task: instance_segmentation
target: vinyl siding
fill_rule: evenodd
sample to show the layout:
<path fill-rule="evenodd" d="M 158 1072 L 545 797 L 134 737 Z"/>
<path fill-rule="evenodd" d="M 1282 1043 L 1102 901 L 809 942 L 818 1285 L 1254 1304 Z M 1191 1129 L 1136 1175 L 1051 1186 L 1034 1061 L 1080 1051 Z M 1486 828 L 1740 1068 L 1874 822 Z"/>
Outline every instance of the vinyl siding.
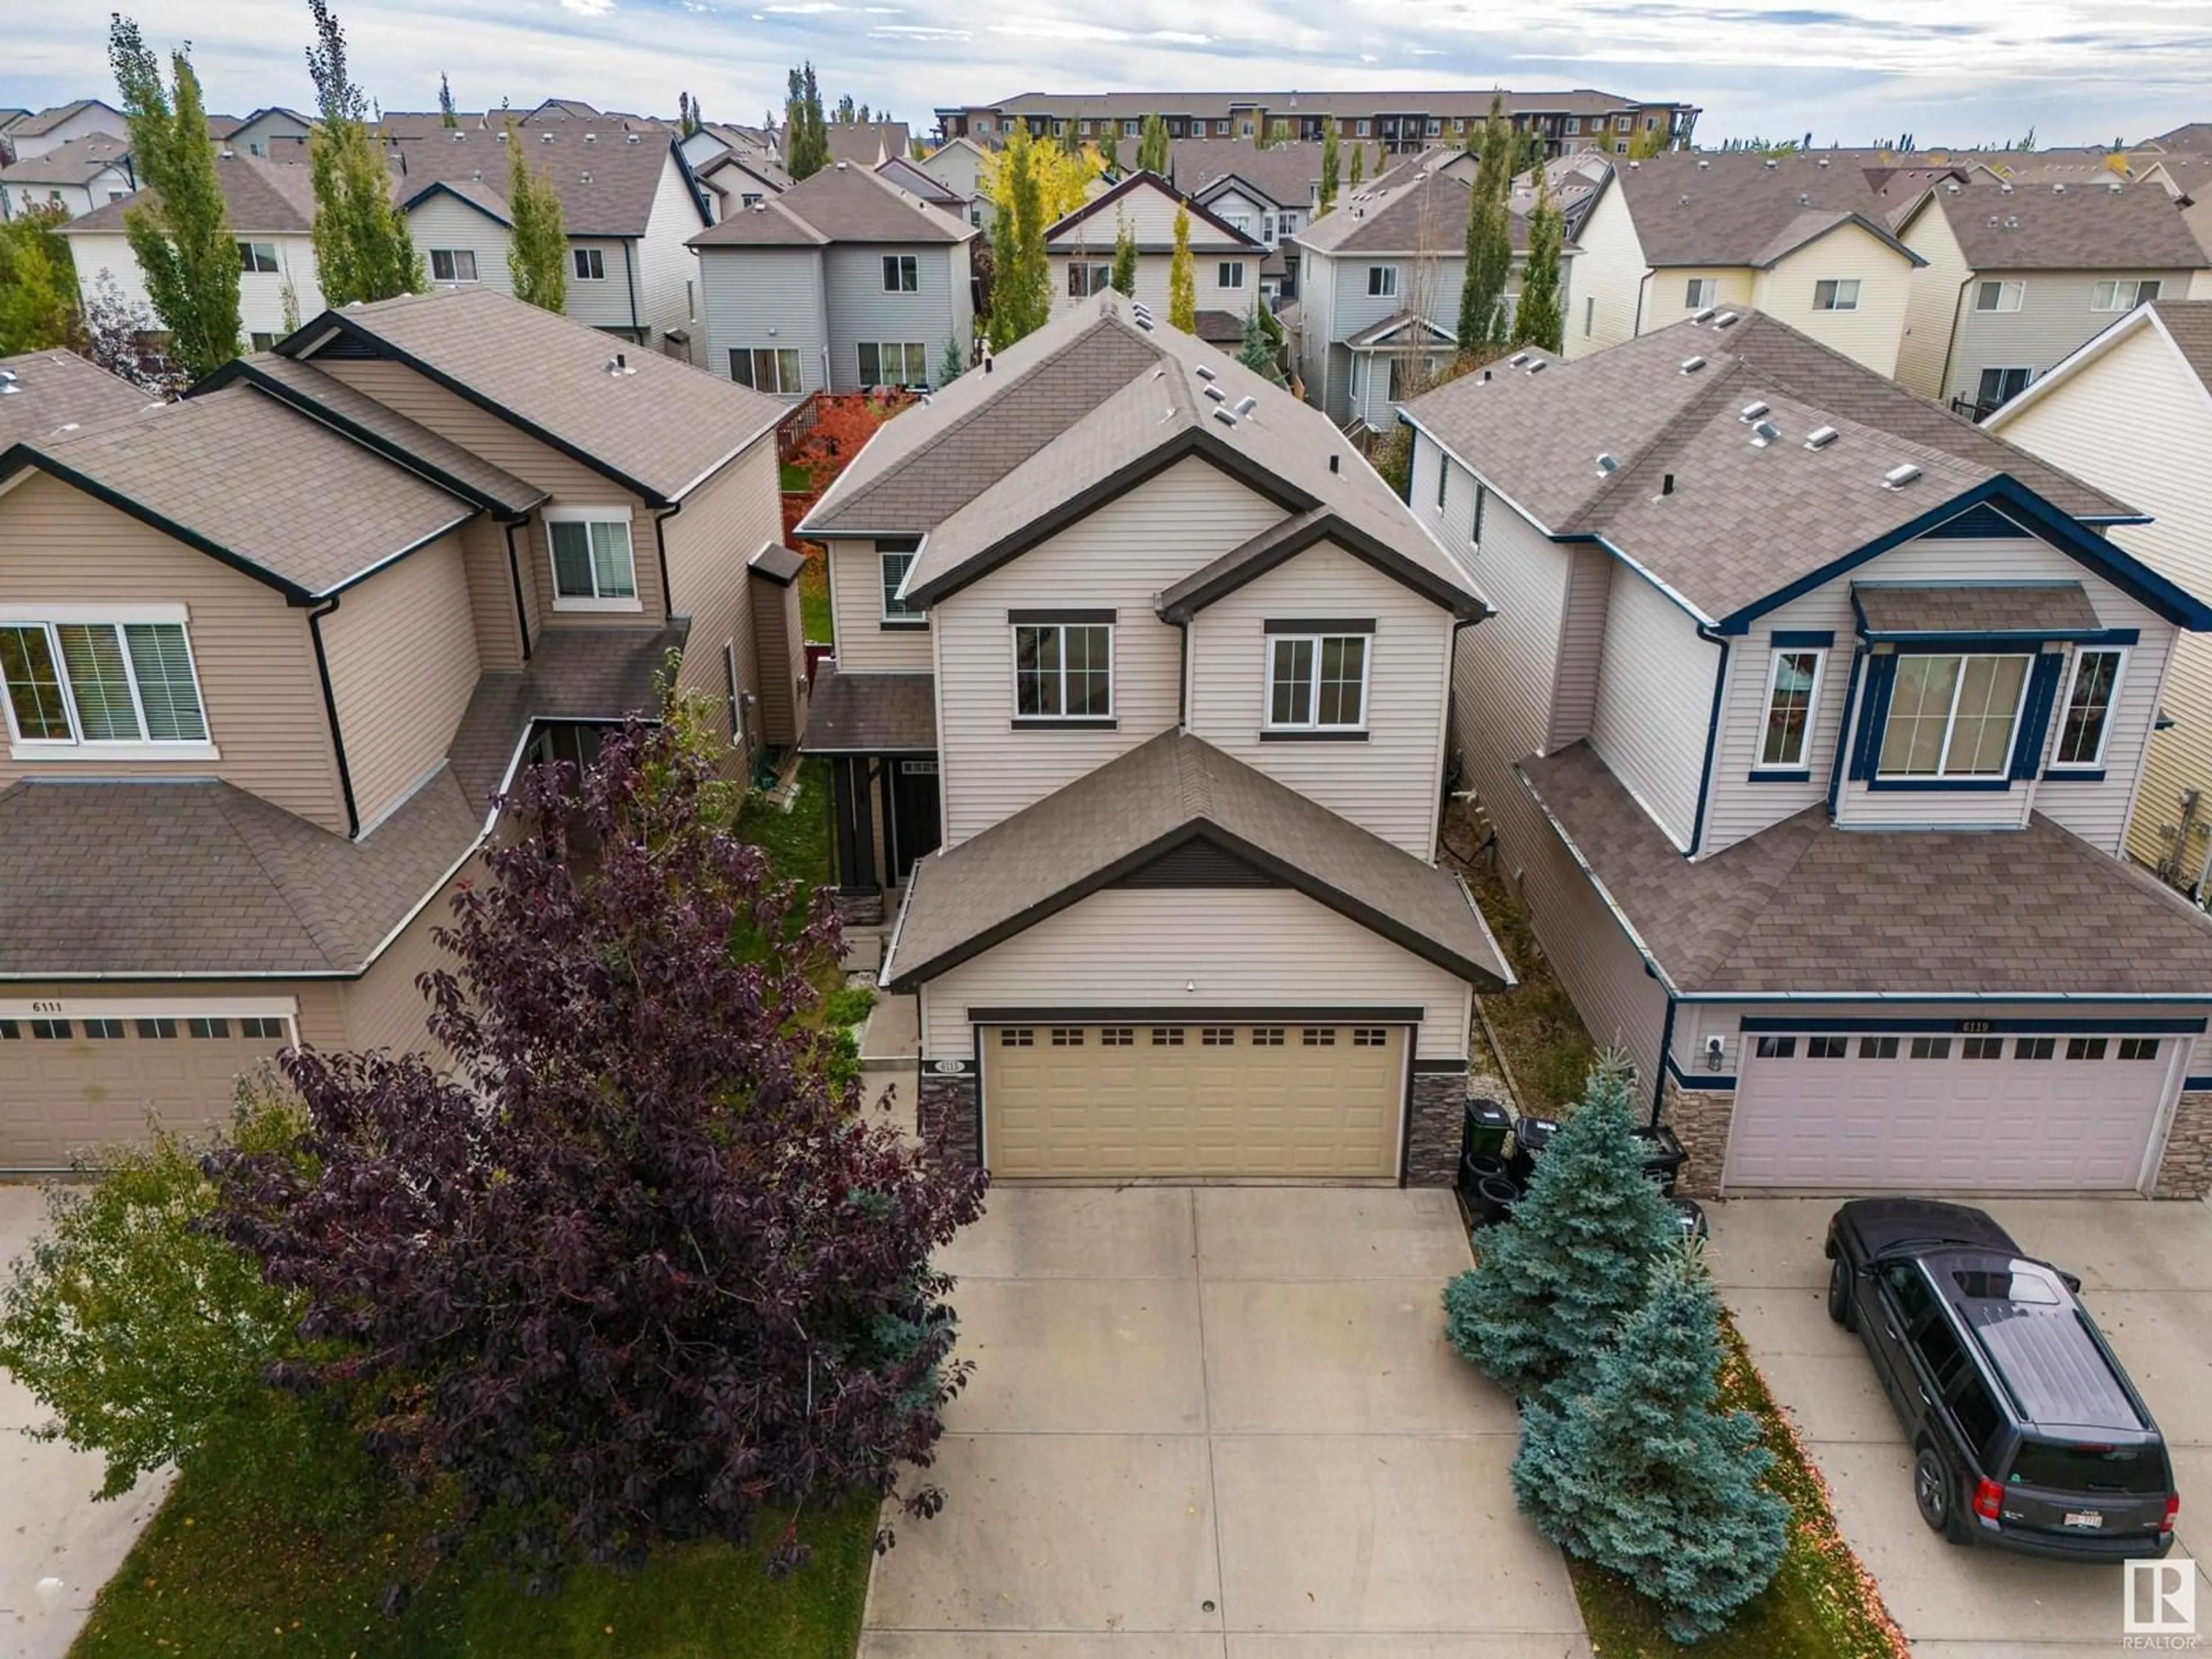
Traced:
<path fill-rule="evenodd" d="M 1077 902 L 928 983 L 923 999 L 922 1054 L 927 1057 L 967 1058 L 972 1054 L 969 1009 L 1012 1006 L 1188 1006 L 1195 1024 L 1207 1007 L 1421 1006 L 1425 1012 L 1416 1052 L 1420 1059 L 1464 1059 L 1471 1017 L 1468 987 L 1451 975 L 1293 889 L 1170 890 L 1106 889 Z"/>
<path fill-rule="evenodd" d="M 1693 620 L 1650 583 L 1622 567 L 1612 579 L 1590 735 L 1591 745 L 1677 846 L 1686 849 L 1691 842 L 1711 716 L 1719 648 L 1698 638 Z"/>
<path fill-rule="evenodd" d="M 1915 269 L 1905 256 L 1859 225 L 1845 223 L 1757 274 L 1753 301 L 1761 310 L 1886 377 L 1896 372 Z M 1860 284 L 1858 306 L 1852 311 L 1822 311 L 1814 308 L 1818 282 L 1832 278 L 1857 280 Z"/>
<path fill-rule="evenodd" d="M 240 281 L 240 329 L 242 343 L 258 332 L 281 338 L 303 320 L 313 318 L 325 308 L 311 240 L 307 236 L 236 234 L 236 240 L 272 243 L 280 269 L 275 273 L 241 273 Z M 112 274 L 125 301 L 151 312 L 152 307 L 139 264 L 124 234 L 95 233 L 68 235 L 82 301 L 88 306 L 95 298 L 101 273 Z M 289 313 L 284 301 L 289 283 L 296 301 Z"/>
<path fill-rule="evenodd" d="M 326 829 L 343 834 L 348 824 L 305 611 L 289 605 L 276 591 L 49 477 L 37 473 L 0 497 L 0 593 L 10 603 L 183 604 L 210 739 L 221 752 L 219 762 L 193 760 L 184 769 L 195 775 L 216 775 Z M 177 762 L 15 762 L 0 753 L 0 789 L 25 776 L 160 778 L 177 775 Z"/>
<path fill-rule="evenodd" d="M 1732 641 L 1727 671 L 1727 685 L 1699 856 L 1710 856 L 1826 798 L 1846 697 L 1850 695 L 1855 640 L 1846 584 L 1837 593 L 1824 590 L 1758 620 L 1749 635 Z M 1808 781 L 1801 783 L 1750 780 L 1761 754 L 1767 694 L 1773 668 L 1773 632 L 1800 628 L 1832 629 L 1838 638 L 1822 662 L 1807 753 Z"/>
<path fill-rule="evenodd" d="M 2118 319 L 2122 313 L 2091 310 L 2095 283 L 2115 278 L 2157 278 L 2166 296 L 2181 296 L 2187 292 L 2192 274 L 2185 270 L 2045 271 L 2011 273 L 1991 270 L 1976 272 L 1977 278 L 2020 280 L 2024 283 L 2021 309 L 2014 313 L 1976 313 L 1970 296 L 1960 310 L 1957 343 L 1944 395 L 1973 397 L 1984 368 L 2026 367 L 2039 379 L 2062 359 Z"/>
<path fill-rule="evenodd" d="M 1194 457 L 1182 461 L 939 604 L 933 611 L 945 846 L 957 844 L 1178 722 L 1181 631 L 1158 620 L 1153 607 L 1157 592 L 1282 519 L 1281 510 Z M 1119 614 L 1112 647 L 1115 727 L 1110 730 L 1013 730 L 1012 636 L 1006 612 L 1028 607 L 1114 608 Z"/>
<path fill-rule="evenodd" d="M 444 758 L 476 684 L 479 665 L 460 536 L 453 532 L 350 589 L 321 625 L 332 694 L 337 704 L 358 817 L 366 829 L 407 797 Z"/>
<path fill-rule="evenodd" d="M 1433 860 L 1440 805 L 1441 755 L 1454 628 L 1449 614 L 1363 562 L 1326 543 L 1302 554 L 1200 612 L 1190 631 L 1191 681 L 1188 727 L 1193 733 L 1424 861 Z M 1373 617 L 1364 741 L 1264 741 L 1269 653 L 1263 626 L 1269 618 Z"/>
<path fill-rule="evenodd" d="M 1693 279 L 1711 280 L 1715 285 L 1712 305 L 1724 308 L 1753 306 L 1758 274 L 1746 266 L 1694 268 L 1670 267 L 1656 271 L 1644 289 L 1639 331 L 1647 333 L 1689 319 L 1698 308 L 1685 302 L 1689 283 Z"/>
<path fill-rule="evenodd" d="M 955 245 L 961 260 L 957 283 L 954 261 L 943 243 L 836 245 L 823 251 L 823 267 L 828 318 L 832 389 L 842 391 L 861 387 L 858 349 L 860 343 L 920 343 L 923 347 L 927 375 L 935 383 L 948 341 L 957 341 L 964 350 L 973 335 L 969 316 L 965 244 Z M 911 255 L 915 259 L 917 290 L 889 292 L 884 287 L 883 258 Z"/>
<path fill-rule="evenodd" d="M 787 349 L 799 352 L 802 392 L 825 389 L 830 337 L 821 250 L 708 248 L 698 252 L 706 368 L 724 379 L 731 378 L 730 353 L 732 349 Z"/>
<path fill-rule="evenodd" d="M 692 308 L 696 299 L 686 296 L 688 283 L 695 297 L 699 260 L 685 243 L 707 226 L 672 150 L 665 158 L 644 236 L 634 249 L 639 271 L 641 317 L 653 332 L 650 343 L 660 347 L 670 330 L 683 330 L 692 336 L 690 351 L 697 351 L 700 342 Z"/>
<path fill-rule="evenodd" d="M 1403 312 L 1415 312 L 1455 331 L 1464 258 L 1437 252 L 1427 254 L 1350 254 L 1338 258 L 1340 279 L 1335 291 L 1330 340 L 1344 341 L 1364 329 Z M 1369 270 L 1371 266 L 1394 266 L 1398 271 L 1396 293 L 1387 296 L 1370 295 Z"/>
<path fill-rule="evenodd" d="M 2212 457 L 2212 396 L 2160 334 L 2142 326 L 2014 416 L 1992 422 L 2002 435 L 2153 515 L 2153 524 L 2114 527 L 2111 540 L 2195 594 L 2212 596 L 2212 483 L 2200 467 L 2175 465 L 2177 456 Z M 2185 633 L 2177 637 L 2162 706 L 2175 725 L 2150 737 L 2142 788 L 2126 844 L 2128 855 L 2154 869 L 2172 854 L 2173 842 L 2161 830 L 2179 825 L 2185 791 L 2203 793 L 2196 823 L 2212 827 L 2212 640 Z M 2179 851 L 2178 885 L 2192 886 L 2202 872 L 2212 836 L 2210 827 Z M 2160 442 L 2146 445 L 2138 435 L 2148 430 L 2161 434 Z"/>
<path fill-rule="evenodd" d="M 484 670 L 514 670 L 523 665 L 514 592 L 516 572 L 509 567 L 507 527 L 483 514 L 464 525 L 459 532 L 468 590 L 468 610 L 472 623 L 477 656 Z"/>
<path fill-rule="evenodd" d="M 475 253 L 477 283 L 441 284 L 432 276 L 433 286 L 480 287 L 512 295 L 513 281 L 508 264 L 509 235 L 507 227 L 453 194 L 441 191 L 424 198 L 407 215 L 412 239 L 424 262 L 426 274 L 429 274 L 430 255 L 433 249 L 466 250 Z M 503 155 L 496 160 L 495 176 L 504 179 L 506 162 Z"/>
<path fill-rule="evenodd" d="M 764 739 L 771 745 L 783 747 L 796 744 L 804 732 L 807 693 L 798 583 L 781 586 L 766 578 L 750 578 L 751 612 Z"/>
<path fill-rule="evenodd" d="M 1238 250 L 1226 244 L 1202 249 L 1194 240 L 1194 311 L 1226 311 L 1241 317 L 1260 296 L 1259 278 L 1265 250 Z M 1169 308 L 1172 255 L 1149 252 L 1138 256 L 1134 300 L 1152 308 L 1157 317 L 1164 322 Z M 1105 247 L 1079 254 L 1054 254 L 1051 260 L 1054 315 L 1092 302 L 1088 298 L 1078 299 L 1068 295 L 1069 267 L 1079 261 L 1110 266 L 1113 251 L 1110 241 Z M 1224 289 L 1219 283 L 1219 266 L 1224 260 L 1243 264 L 1245 284 L 1240 289 Z"/>
<path fill-rule="evenodd" d="M 1956 324 L 1964 307 L 1963 288 L 1972 273 L 1945 213 L 1933 202 L 1923 206 L 1899 239 L 1929 263 L 1912 271 L 1904 336 L 1899 353 L 1896 379 L 1922 398 L 1940 398 Z"/>
<path fill-rule="evenodd" d="M 1543 750 L 1559 666 L 1560 618 L 1565 607 L 1572 556 L 1569 550 L 1551 542 L 1500 498 L 1492 495 L 1484 510 L 1484 543 L 1467 562 L 1477 586 L 1498 613 L 1459 636 L 1455 657 L 1450 744 L 1461 752 L 1486 801 L 1511 783 L 1507 769 L 1515 762 Z M 1469 536 L 1474 491 L 1456 486 L 1449 492 L 1443 538 L 1447 547 L 1465 548 Z M 1417 434 L 1415 500 L 1431 501 L 1436 448 L 1425 436 Z M 1464 485 L 1471 476 L 1455 468 L 1455 486 Z"/>
<path fill-rule="evenodd" d="M 664 524 L 673 611 L 692 617 L 692 631 L 676 682 L 678 691 L 699 693 L 714 704 L 714 728 L 727 735 L 733 748 L 743 748 L 742 733 L 730 730 L 723 652 L 726 642 L 736 646 L 739 688 L 759 695 L 762 681 L 751 610 L 755 590 L 747 562 L 764 544 L 780 538 L 781 509 L 774 435 L 769 432 L 684 499 L 681 509 Z M 727 769 L 732 776 L 744 776 L 754 757 L 749 752 L 732 758 Z"/>
<path fill-rule="evenodd" d="M 569 319 L 598 328 L 626 331 L 643 323 L 642 275 L 636 267 L 638 244 L 634 240 L 572 236 L 568 240 L 571 256 L 562 313 Z M 603 280 L 579 278 L 572 258 L 575 249 L 599 249 L 605 274 Z"/>
<path fill-rule="evenodd" d="M 1579 293 L 1564 325 L 1564 356 L 1572 360 L 1632 337 L 1636 334 L 1646 264 L 1621 191 L 1608 182 L 1577 235 L 1576 282 Z M 1669 321 L 1679 319 L 1670 309 L 1663 313 Z"/>
<path fill-rule="evenodd" d="M 1568 585 L 1561 618 L 1555 693 L 1545 747 L 1548 752 L 1588 737 L 1593 724 L 1611 588 L 1615 577 L 1615 562 L 1610 555 L 1593 544 L 1578 544 L 1571 549 Z"/>
<path fill-rule="evenodd" d="M 873 540 L 838 539 L 828 543 L 828 570 L 837 663 L 842 672 L 932 671 L 935 664 L 929 628 L 893 628 L 884 625 L 881 615 L 880 565 Z"/>
<path fill-rule="evenodd" d="M 441 948 L 432 936 L 434 928 L 453 925 L 449 896 L 459 881 L 483 879 L 482 866 L 472 861 L 445 888 L 430 898 L 359 979 L 344 987 L 343 1000 L 347 1044 L 358 1051 L 376 1048 L 428 1054 L 434 1065 L 449 1065 L 451 1056 L 428 1033 L 426 1022 L 430 1005 L 415 981 L 420 975 L 442 969 L 459 973 L 459 958 Z"/>
<path fill-rule="evenodd" d="M 1299 291 L 1297 343 L 1298 371 L 1306 400 L 1323 409 L 1333 422 L 1340 426 L 1350 414 L 1344 388 L 1331 384 L 1329 372 L 1331 357 L 1329 321 L 1333 312 L 1336 262 L 1328 255 L 1300 246 Z"/>

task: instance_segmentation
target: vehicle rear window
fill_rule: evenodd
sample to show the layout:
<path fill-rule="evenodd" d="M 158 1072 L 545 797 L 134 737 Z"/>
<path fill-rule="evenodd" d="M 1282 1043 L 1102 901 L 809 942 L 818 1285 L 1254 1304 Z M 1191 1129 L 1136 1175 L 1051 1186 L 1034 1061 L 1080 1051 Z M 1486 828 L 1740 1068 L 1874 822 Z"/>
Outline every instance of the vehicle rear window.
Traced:
<path fill-rule="evenodd" d="M 2170 1488 L 2165 1459 L 2156 1447 L 2050 1442 L 2029 1439 L 2021 1443 L 2008 1477 L 2009 1483 L 2070 1492 L 2110 1492 L 2146 1495 L 2164 1493 Z"/>
<path fill-rule="evenodd" d="M 1960 1269 L 1953 1273 L 1954 1280 L 1966 1296 L 1979 1299 L 1993 1299 L 2054 1307 L 2063 1305 L 2057 1283 L 2043 1274 L 2031 1270 L 2009 1271 L 1982 1269 Z"/>

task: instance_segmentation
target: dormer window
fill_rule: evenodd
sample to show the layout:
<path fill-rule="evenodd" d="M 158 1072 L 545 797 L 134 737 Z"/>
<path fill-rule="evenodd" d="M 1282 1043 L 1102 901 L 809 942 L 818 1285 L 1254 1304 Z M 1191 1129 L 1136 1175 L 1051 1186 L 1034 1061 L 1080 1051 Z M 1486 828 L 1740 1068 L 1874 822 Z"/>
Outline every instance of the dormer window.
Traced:
<path fill-rule="evenodd" d="M 1907 654 L 1897 656 L 1893 687 L 1876 771 L 1877 779 L 2002 780 L 2007 776 L 2032 659 L 2026 655 Z"/>
<path fill-rule="evenodd" d="M 150 606 L 59 610 L 33 619 L 18 610 L 0 613 L 0 679 L 4 679 L 12 758 L 86 760 L 214 758 L 181 606 Z"/>

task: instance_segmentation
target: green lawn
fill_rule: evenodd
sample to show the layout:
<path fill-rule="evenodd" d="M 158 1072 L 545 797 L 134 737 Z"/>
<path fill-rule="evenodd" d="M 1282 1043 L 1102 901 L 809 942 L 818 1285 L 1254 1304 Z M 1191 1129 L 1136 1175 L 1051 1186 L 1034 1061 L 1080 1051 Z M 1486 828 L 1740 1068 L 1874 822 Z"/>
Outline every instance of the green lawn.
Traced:
<path fill-rule="evenodd" d="M 830 806 L 828 763 L 819 757 L 801 761 L 799 794 L 787 813 L 757 793 L 748 799 L 738 817 L 735 830 L 741 839 L 764 849 L 777 876 L 799 881 L 810 890 L 831 879 Z"/>
<path fill-rule="evenodd" d="M 834 625 L 823 556 L 818 550 L 809 550 L 807 562 L 799 579 L 804 638 L 808 642 L 830 643 L 834 641 Z"/>
<path fill-rule="evenodd" d="M 793 463 L 779 463 L 780 489 L 784 491 L 801 493 L 810 491 L 815 487 L 811 475 L 807 469 Z"/>
<path fill-rule="evenodd" d="M 815 1553 L 805 1569 L 779 1581 L 766 1577 L 758 1547 L 775 1540 L 781 1520 L 766 1518 L 750 1550 L 705 1543 L 659 1553 L 635 1577 L 580 1570 L 550 1598 L 534 1597 L 473 1552 L 431 1567 L 426 1540 L 441 1518 L 437 1504 L 389 1495 L 346 1522 L 319 1524 L 289 1511 L 252 1482 L 204 1465 L 180 1480 L 98 1601 L 70 1657 L 275 1652 L 338 1659 L 466 1659 L 475 1655 L 562 1659 L 587 1655 L 623 1659 L 848 1659 L 856 1648 L 872 1552 L 874 1504 L 862 1501 L 803 1526 Z M 428 1571 L 408 1607 L 396 1617 L 383 1612 L 387 1584 Z"/>

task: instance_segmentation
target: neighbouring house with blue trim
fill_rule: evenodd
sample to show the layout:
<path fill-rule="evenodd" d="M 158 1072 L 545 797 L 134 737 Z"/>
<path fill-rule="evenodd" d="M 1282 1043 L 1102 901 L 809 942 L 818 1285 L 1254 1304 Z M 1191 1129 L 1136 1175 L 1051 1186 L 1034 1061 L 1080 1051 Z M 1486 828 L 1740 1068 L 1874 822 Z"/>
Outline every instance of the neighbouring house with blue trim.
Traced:
<path fill-rule="evenodd" d="M 2203 1194 L 2212 1167 L 2212 921 L 2123 858 L 2125 833 L 2179 635 L 2212 629 L 2212 610 L 2106 537 L 2144 515 L 1769 317 L 1714 312 L 1573 362 L 1523 352 L 1407 404 L 1415 441 L 1409 501 L 1468 562 L 1498 616 L 1462 639 L 1455 665 L 1453 748 L 1496 833 L 1498 860 L 1595 1037 L 1633 1055 L 1653 1114 L 1681 1135 L 1695 1191 L 1893 1188 Z"/>

